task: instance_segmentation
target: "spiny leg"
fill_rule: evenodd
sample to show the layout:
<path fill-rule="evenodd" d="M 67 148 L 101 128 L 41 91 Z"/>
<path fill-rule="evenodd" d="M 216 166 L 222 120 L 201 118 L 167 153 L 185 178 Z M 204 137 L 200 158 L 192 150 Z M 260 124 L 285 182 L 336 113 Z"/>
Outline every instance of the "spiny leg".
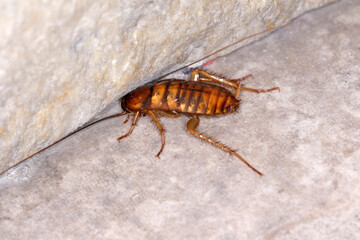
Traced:
<path fill-rule="evenodd" d="M 246 76 L 238 79 L 230 79 L 226 80 L 226 81 L 237 84 L 235 96 L 237 98 L 241 90 L 246 91 L 258 93 L 262 93 L 269 92 L 275 90 L 281 91 L 279 87 L 275 87 L 270 89 L 255 89 L 243 87 L 242 86 L 240 83 L 240 82 L 245 80 L 250 77 L 253 78 L 253 76 L 254 75 L 250 74 Z M 210 79 L 206 78 L 201 78 L 200 76 L 199 80 L 205 82 L 215 82 Z"/>
<path fill-rule="evenodd" d="M 152 111 L 148 111 L 148 113 L 154 122 L 161 133 L 162 145 L 160 150 L 156 156 L 156 157 L 160 158 L 159 157 L 164 148 L 165 144 L 165 131 L 156 117 L 156 116 Z"/>
<path fill-rule="evenodd" d="M 275 90 L 279 90 L 280 92 L 280 88 L 277 87 L 269 89 L 264 90 L 262 89 L 255 89 L 243 87 L 241 86 L 240 82 L 250 77 L 254 78 L 253 77 L 252 73 L 244 77 L 237 79 L 226 79 L 207 72 L 203 70 L 197 69 L 196 69 L 192 71 L 191 76 L 191 81 L 197 81 L 214 82 L 226 85 L 235 89 L 236 89 L 236 92 L 235 97 L 237 98 L 241 90 L 253 92 L 258 93 L 262 93 L 271 91 Z M 200 77 L 200 75 L 204 76 L 205 77 Z"/>
<path fill-rule="evenodd" d="M 236 92 L 235 97 L 237 98 L 240 92 L 241 88 L 241 83 L 239 82 L 243 81 L 248 78 L 250 77 L 254 78 L 253 77 L 252 73 L 244 77 L 237 79 L 227 79 L 223 78 L 211 73 L 209 73 L 203 70 L 197 69 L 196 69 L 192 71 L 191 76 L 191 81 L 195 81 L 212 82 L 219 83 L 232 88 L 236 89 Z M 205 77 L 200 77 L 200 75 L 204 76 Z"/>
<path fill-rule="evenodd" d="M 270 89 L 255 89 L 243 87 L 240 87 L 240 90 L 252 92 L 259 93 L 263 93 L 272 91 L 277 90 L 280 92 L 280 88 L 279 87 L 275 87 Z"/>
<path fill-rule="evenodd" d="M 251 77 L 252 78 L 254 78 L 252 74 L 248 74 L 250 75 L 247 75 L 241 78 L 235 79 L 226 79 L 224 80 L 231 83 L 235 83 L 237 85 L 235 86 L 239 86 L 239 84 L 240 82 L 245 80 Z M 209 83 L 217 82 L 218 84 L 218 81 L 215 81 L 209 78 L 203 77 L 199 77 L 198 80 L 204 82 L 211 82 Z M 234 87 L 235 88 L 234 86 L 230 86 L 230 87 Z M 237 88 L 239 87 L 235 87 Z"/>
<path fill-rule="evenodd" d="M 211 73 L 209 73 L 203 70 L 199 69 L 194 69 L 191 74 L 191 81 L 199 81 L 214 82 L 218 83 L 237 89 L 239 84 L 235 82 L 228 81 L 227 79 L 223 78 Z M 205 77 L 206 78 L 201 78 L 200 75 Z"/>
<path fill-rule="evenodd" d="M 252 74 L 248 74 L 250 75 L 247 75 L 239 79 L 229 79 L 230 83 L 231 82 L 237 83 L 237 87 L 235 95 L 235 99 L 236 98 L 239 96 L 241 88 L 241 81 L 246 80 L 246 79 L 252 77 L 250 78 L 254 78 Z"/>
<path fill-rule="evenodd" d="M 125 124 L 128 122 L 128 121 L 131 114 L 129 113 L 127 116 L 126 120 L 122 123 Z"/>
<path fill-rule="evenodd" d="M 120 141 L 120 140 L 130 135 L 133 131 L 136 125 L 138 119 L 140 115 L 140 111 L 138 111 L 137 113 L 136 111 L 131 127 L 128 132 L 129 133 L 127 133 L 124 135 L 118 138 L 117 141 L 121 142 Z"/>
<path fill-rule="evenodd" d="M 242 86 L 240 83 L 241 81 L 245 80 L 250 77 L 253 78 L 254 78 L 252 74 L 250 74 L 246 76 L 239 79 L 229 79 L 228 81 L 232 82 L 237 83 L 239 84 L 236 92 L 235 97 L 237 98 L 241 90 L 246 91 L 248 91 L 258 93 L 262 93 L 269 92 L 275 90 L 281 91 L 279 87 L 275 87 L 270 89 L 255 89 L 243 87 Z"/>
<path fill-rule="evenodd" d="M 263 174 L 252 166 L 243 158 L 233 150 L 226 146 L 208 137 L 203 134 L 196 131 L 195 130 L 198 125 L 200 121 L 198 117 L 196 116 L 192 116 L 188 122 L 187 125 L 187 130 L 193 135 L 205 141 L 210 143 L 219 148 L 235 156 L 243 162 L 250 168 L 262 177 Z"/>
<path fill-rule="evenodd" d="M 251 74 L 249 74 L 245 76 L 237 79 L 228 79 L 227 81 L 233 82 L 236 83 L 240 83 L 240 82 L 245 80 L 249 78 L 253 78 L 254 80 L 254 76 Z"/>
<path fill-rule="evenodd" d="M 162 116 L 174 118 L 180 117 L 180 114 L 176 112 L 169 112 L 161 111 L 152 112 L 155 114 L 155 115 L 159 117 L 160 116 Z"/>

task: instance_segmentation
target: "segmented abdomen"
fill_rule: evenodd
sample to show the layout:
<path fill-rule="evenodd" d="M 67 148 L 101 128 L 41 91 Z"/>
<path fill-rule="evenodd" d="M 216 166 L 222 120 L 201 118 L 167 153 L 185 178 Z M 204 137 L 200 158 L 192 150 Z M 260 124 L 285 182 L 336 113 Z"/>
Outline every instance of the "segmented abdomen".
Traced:
<path fill-rule="evenodd" d="M 151 110 L 168 111 L 174 111 L 180 113 L 187 113 L 201 115 L 223 114 L 233 112 L 238 108 L 240 101 L 236 99 L 230 91 L 225 88 L 215 85 L 202 82 L 188 81 L 173 79 L 158 82 L 152 85 L 148 85 L 137 89 L 125 96 L 122 100 L 123 109 L 131 112 Z"/>

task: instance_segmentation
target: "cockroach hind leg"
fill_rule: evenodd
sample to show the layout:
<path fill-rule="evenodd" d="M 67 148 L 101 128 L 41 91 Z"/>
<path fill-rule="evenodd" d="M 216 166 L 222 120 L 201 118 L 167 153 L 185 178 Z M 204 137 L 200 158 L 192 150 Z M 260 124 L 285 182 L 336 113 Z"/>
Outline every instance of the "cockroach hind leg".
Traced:
<path fill-rule="evenodd" d="M 244 87 L 241 86 L 240 89 L 242 91 L 247 91 L 257 93 L 264 93 L 272 91 L 277 90 L 280 92 L 280 88 L 278 87 L 276 87 L 268 89 L 256 89 Z"/>
<path fill-rule="evenodd" d="M 253 78 L 255 77 L 251 74 L 249 74 L 245 76 L 237 79 L 228 79 L 228 81 L 236 83 L 240 83 L 240 82 L 245 80 L 249 78 L 255 79 Z"/>
<path fill-rule="evenodd" d="M 196 69 L 192 71 L 191 76 L 191 81 L 199 81 L 216 83 L 225 85 L 226 86 L 230 87 L 237 90 L 239 88 L 240 84 L 239 79 L 235 79 L 234 81 L 231 81 L 225 78 L 203 70 L 200 69 Z M 250 75 L 244 77 L 246 77 L 246 78 L 250 77 Z M 204 77 L 199 77 L 202 76 Z"/>
<path fill-rule="evenodd" d="M 226 146 L 201 133 L 200 133 L 195 130 L 198 125 L 199 125 L 200 121 L 200 119 L 196 116 L 190 116 L 190 119 L 187 124 L 187 130 L 193 135 L 205 141 L 210 143 L 216 147 L 217 147 L 233 155 L 239 159 L 255 172 L 261 176 L 263 176 L 263 174 L 255 168 L 252 166 L 243 158 L 233 150 Z"/>
<path fill-rule="evenodd" d="M 237 98 L 239 96 L 241 89 L 241 82 L 249 78 L 254 78 L 252 74 L 249 74 L 245 76 L 237 79 L 228 79 L 227 81 L 234 83 L 237 85 L 236 90 L 235 97 Z"/>

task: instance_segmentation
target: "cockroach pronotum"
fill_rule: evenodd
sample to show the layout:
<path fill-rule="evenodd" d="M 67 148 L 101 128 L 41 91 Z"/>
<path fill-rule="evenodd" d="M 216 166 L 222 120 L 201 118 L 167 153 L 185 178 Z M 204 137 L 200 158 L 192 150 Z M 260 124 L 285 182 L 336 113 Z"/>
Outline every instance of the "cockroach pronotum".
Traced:
<path fill-rule="evenodd" d="M 281 90 L 277 87 L 265 90 L 248 88 L 241 86 L 241 81 L 253 76 L 251 74 L 239 79 L 226 79 L 200 69 L 193 69 L 190 81 L 186 81 L 181 79 L 169 79 L 151 83 L 138 88 L 121 98 L 121 105 L 124 111 L 121 113 L 111 115 L 91 123 L 73 132 L 15 164 L 0 173 L 0 176 L 15 167 L 27 160 L 53 146 L 61 141 L 86 128 L 105 120 L 121 116 L 128 115 L 124 123 L 128 121 L 130 115 L 134 116 L 131 126 L 128 132 L 117 139 L 119 141 L 132 133 L 140 116 L 144 116 L 149 115 L 161 133 L 162 146 L 156 156 L 159 157 L 165 146 L 165 131 L 158 120 L 160 116 L 177 117 L 181 115 L 187 115 L 190 119 L 187 124 L 187 129 L 189 133 L 233 155 L 239 159 L 260 176 L 264 175 L 252 166 L 243 158 L 232 149 L 222 144 L 203 134 L 195 131 L 200 121 L 198 116 L 218 116 L 236 112 L 240 104 L 241 100 L 237 99 L 240 91 L 248 91 L 258 93 Z M 291 23 L 257 33 L 239 40 L 204 57 L 194 62 L 176 70 L 176 71 L 190 66 L 211 56 L 246 39 L 273 30 L 278 29 Z M 165 75 L 165 76 L 175 72 L 174 71 Z M 229 87 L 232 91 L 225 87 Z"/>

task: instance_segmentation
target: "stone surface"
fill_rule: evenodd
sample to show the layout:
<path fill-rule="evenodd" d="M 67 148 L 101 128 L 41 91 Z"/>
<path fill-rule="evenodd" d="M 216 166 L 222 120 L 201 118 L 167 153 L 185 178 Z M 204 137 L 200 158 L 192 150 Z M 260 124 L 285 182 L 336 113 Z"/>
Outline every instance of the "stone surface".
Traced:
<path fill-rule="evenodd" d="M 251 73 L 255 76 L 244 83 L 249 87 L 264 88 L 279 86 L 282 91 L 259 95 L 243 92 L 241 96 L 243 102 L 238 113 L 218 118 L 202 118 L 199 130 L 232 147 L 266 175 L 261 178 L 235 158 L 186 133 L 187 118 L 160 118 L 161 122 L 166 130 L 166 145 L 160 160 L 154 157 L 160 147 L 160 136 L 153 123 L 147 118 L 142 118 L 131 136 L 119 143 L 115 139 L 125 133 L 130 126 L 121 124 L 124 119 L 110 120 L 79 133 L 0 177 L 0 239 L 256 239 L 356 239 L 360 234 L 360 176 L 360 113 L 359 109 L 360 99 L 360 48 L 358 37 L 360 33 L 360 2 L 356 0 L 345 0 L 309 13 L 297 19 L 295 23 L 225 57 L 216 59 L 207 69 L 229 77 L 240 77 Z M 121 110 L 117 103 L 101 115 Z"/>
<path fill-rule="evenodd" d="M 14 1 L 0 0 L 0 88 L 1 92 L 0 105 L 0 171 L 74 130 L 131 89 L 144 83 L 155 79 L 185 64 L 193 61 L 240 38 L 267 28 L 280 25 L 308 10 L 321 6 L 335 0 L 320 0 L 274 1 L 270 0 L 252 1 L 225 0 L 221 1 L 142 1 L 113 0 L 103 1 L 49 1 L 27 0 Z"/>

